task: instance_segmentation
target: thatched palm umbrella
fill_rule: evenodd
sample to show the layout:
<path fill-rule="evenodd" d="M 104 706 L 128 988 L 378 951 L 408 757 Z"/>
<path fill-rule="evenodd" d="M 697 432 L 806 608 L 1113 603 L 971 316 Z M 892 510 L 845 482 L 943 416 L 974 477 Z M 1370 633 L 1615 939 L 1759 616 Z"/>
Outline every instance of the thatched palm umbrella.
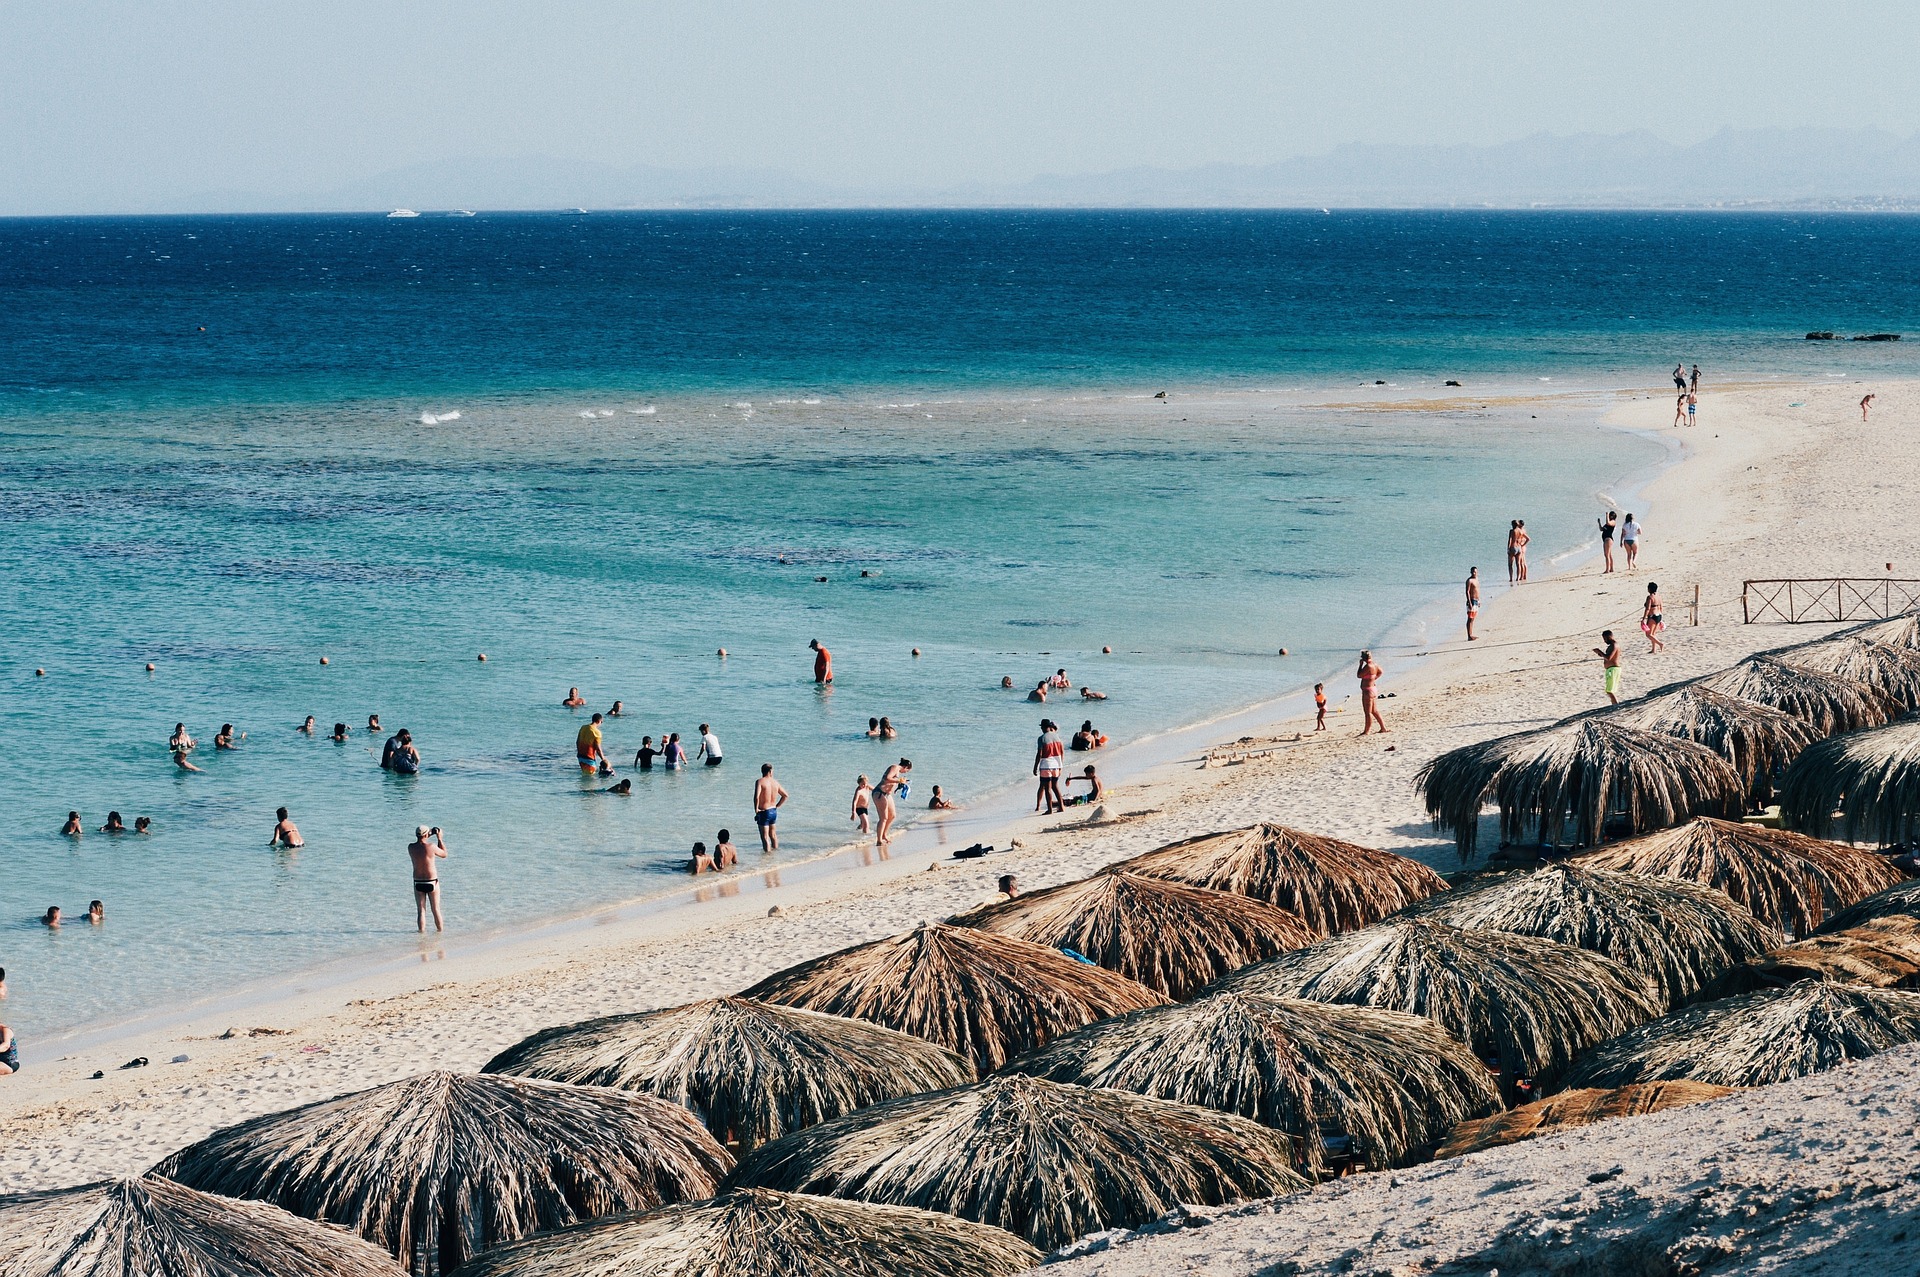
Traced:
<path fill-rule="evenodd" d="M 1719 891 L 1669 878 L 1658 878 L 1569 864 L 1556 864 L 1531 873 L 1507 874 L 1473 887 L 1458 889 L 1414 907 L 1408 914 L 1466 929 L 1484 928 L 1552 940 L 1604 954 L 1657 983 L 1665 1006 L 1678 1005 L 1727 969 L 1757 958 L 1779 939 L 1778 932 L 1759 923 L 1748 910 Z"/>
<path fill-rule="evenodd" d="M 1731 1087 L 1761 1086 L 1819 1072 L 1920 1039 L 1920 992 L 1869 989 L 1820 981 L 1803 981 L 1782 989 L 1766 990 L 1694 1006 L 1668 1015 L 1599 1045 L 1576 1063 L 1567 1080 L 1569 1087 L 1619 1087 L 1635 1082 L 1689 1080 Z"/>
<path fill-rule="evenodd" d="M 688 1107 L 718 1139 L 747 1148 L 874 1103 L 973 1081 L 972 1064 L 932 1043 L 862 1020 L 729 997 L 644 1013 L 611 1016 L 541 1031 L 495 1057 L 482 1071 L 643 1092 Z"/>
<path fill-rule="evenodd" d="M 1775 949 L 1754 962 L 1729 970 L 1712 985 L 1712 996 L 1724 997 L 1806 980 L 1818 980 L 1876 988 L 1920 989 L 1920 919 L 1899 914 L 1874 919 L 1843 930 L 1824 931 Z"/>
<path fill-rule="evenodd" d="M 1010 1277 L 1039 1266 L 1041 1253 L 1008 1232 L 938 1212 L 750 1188 L 731 1190 L 712 1200 L 602 1219 L 498 1248 L 460 1270 L 458 1277 L 609 1277 L 620 1273 L 638 1277 L 957 1277 Z"/>
<path fill-rule="evenodd" d="M 1689 1081 L 1671 1081 L 1629 1085 L 1611 1090 L 1588 1088 L 1569 1091 L 1492 1116 L 1463 1123 L 1434 1154 L 1437 1161 L 1593 1124 L 1600 1121 L 1635 1116 L 1703 1102 L 1735 1093 L 1738 1089 Z"/>
<path fill-rule="evenodd" d="M 1920 652 L 1852 634 L 1844 634 L 1775 651 L 1771 655 L 1797 666 L 1814 669 L 1870 687 L 1902 708 L 1910 709 L 1920 704 Z"/>
<path fill-rule="evenodd" d="M 1435 826 L 1453 833 L 1464 861 L 1474 853 L 1481 810 L 1490 801 L 1499 804 L 1502 842 L 1519 843 L 1531 832 L 1547 845 L 1560 845 L 1571 820 L 1573 845 L 1594 845 L 1603 839 L 1611 814 L 1636 832 L 1663 827 L 1696 814 L 1738 815 L 1747 790 L 1740 774 L 1715 751 L 1690 740 L 1639 730 L 1597 717 L 1579 717 L 1546 729 L 1507 736 L 1454 749 L 1429 763 L 1416 778 Z"/>
<path fill-rule="evenodd" d="M 795 1134 L 762 1148 L 742 1164 L 730 1183 L 939 1210 L 1016 1233 L 1046 1251 L 1093 1231 L 1146 1224 L 1180 1204 L 1212 1205 L 1285 1193 L 1306 1186 L 1292 1168 L 1289 1138 L 1240 1117 L 1116 1090 L 1094 1090 L 1008 1074 L 955 1090 L 896 1100 Z"/>
<path fill-rule="evenodd" d="M 1695 681 L 1697 686 L 1778 709 L 1805 720 L 1823 736 L 1875 726 L 1888 722 L 1898 708 L 1881 693 L 1864 684 L 1767 655 L 1757 655 L 1722 671 Z"/>
<path fill-rule="evenodd" d="M 1210 834 L 1171 844 L 1112 866 L 1117 870 L 1253 897 L 1297 915 L 1322 936 L 1358 929 L 1447 887 L 1444 878 L 1428 867 L 1403 856 L 1266 822 L 1245 829 Z"/>
<path fill-rule="evenodd" d="M 1903 876 L 1885 857 L 1790 832 L 1702 817 L 1682 826 L 1583 854 L 1576 861 L 1585 867 L 1680 879 L 1719 890 L 1752 912 L 1759 920 L 1797 938 L 1805 936 L 1829 914 L 1901 881 Z"/>
<path fill-rule="evenodd" d="M 70 1188 L 0 1197 L 0 1273 L 13 1277 L 402 1277 L 405 1271 L 387 1253 L 343 1230 L 300 1218 L 271 1205 L 211 1195 L 156 1177 L 99 1182 Z"/>
<path fill-rule="evenodd" d="M 1794 826 L 1821 837 L 1831 833 L 1837 810 L 1842 836 L 1850 841 L 1870 839 L 1889 845 L 1920 839 L 1920 718 L 1821 742 L 1803 753 L 1783 779 L 1780 792 L 1782 815 Z"/>
<path fill-rule="evenodd" d="M 1417 919 L 1393 920 L 1249 967 L 1226 978 L 1216 988 L 1386 1008 L 1426 1016 L 1469 1045 L 1480 1059 L 1497 1066 L 1510 1095 L 1519 1095 L 1522 1078 L 1549 1084 L 1578 1051 L 1657 1015 L 1662 1007 L 1649 981 L 1605 956 L 1552 941 L 1495 931 L 1469 931 Z"/>
<path fill-rule="evenodd" d="M 1870 622 L 1844 632 L 1849 636 L 1913 651 L 1920 651 L 1920 612 L 1907 612 L 1882 621 Z"/>
<path fill-rule="evenodd" d="M 1741 776 L 1748 798 L 1757 800 L 1767 795 L 1773 775 L 1821 737 L 1811 724 L 1781 710 L 1693 684 L 1682 684 L 1659 690 L 1642 699 L 1598 712 L 1598 716 L 1641 730 L 1688 739 L 1712 749 L 1728 761 Z"/>
<path fill-rule="evenodd" d="M 1920 880 L 1907 880 L 1865 898 L 1846 909 L 1832 915 L 1822 922 L 1816 933 L 1831 933 L 1856 927 L 1873 920 L 1886 917 L 1909 917 L 1920 918 Z"/>
<path fill-rule="evenodd" d="M 1373 1170 L 1401 1165 L 1441 1138 L 1457 1122 L 1498 1110 L 1501 1098 L 1484 1066 L 1469 1049 L 1427 1018 L 1389 1010 L 1227 991 L 1176 1006 L 1151 1009 L 1080 1029 L 1005 1070 L 1065 1083 L 1125 1090 L 1247 1117 L 1294 1137 L 1303 1169 L 1315 1173 L 1324 1165 L 1323 1136 L 1348 1136 L 1356 1162 Z"/>
<path fill-rule="evenodd" d="M 1100 966 L 1140 982 L 1177 1000 L 1235 969 L 1317 941 L 1319 935 L 1298 916 L 1249 897 L 1126 872 L 1109 872 L 1016 898 L 954 918 L 952 923 L 1081 953 Z"/>
<path fill-rule="evenodd" d="M 230 1126 L 164 1160 L 155 1170 L 198 1189 L 270 1202 L 310 1218 L 347 1226 L 396 1255 L 417 1277 L 436 1277 L 487 1247 L 605 1214 L 709 1196 L 733 1160 L 683 1107 L 631 1092 L 498 1076 L 430 1073 Z"/>
<path fill-rule="evenodd" d="M 929 923 L 894 937 L 851 947 L 779 972 L 741 996 L 866 1020 L 933 1042 L 970 1059 L 982 1074 L 1045 1044 L 1055 1036 L 1101 1019 L 1165 1002 L 1162 995 L 1132 980 L 1024 940 L 963 927 Z"/>

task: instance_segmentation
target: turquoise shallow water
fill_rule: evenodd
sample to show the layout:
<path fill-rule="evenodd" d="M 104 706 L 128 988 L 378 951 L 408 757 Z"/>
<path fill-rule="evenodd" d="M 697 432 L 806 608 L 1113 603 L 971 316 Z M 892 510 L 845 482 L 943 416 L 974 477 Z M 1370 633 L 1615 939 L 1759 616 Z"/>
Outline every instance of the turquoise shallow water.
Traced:
<path fill-rule="evenodd" d="M 1524 516 L 1546 552 L 1580 541 L 1602 488 L 1659 457 L 1656 444 L 1596 428 L 1594 406 L 1447 417 L 1295 406 L 1383 379 L 1390 394 L 1566 384 L 1656 384 L 1677 357 L 1727 376 L 1906 373 L 1914 343 L 1803 343 L 1804 329 L 1898 330 L 1920 310 L 1920 224 L 1900 218 L 1594 216 L 1590 214 L 644 214 L 616 217 L 78 219 L 0 222 L 0 741 L 13 769 L 0 793 L 0 953 L 28 1058 L 59 1033 L 338 958 L 414 951 L 403 842 L 416 822 L 450 831 L 449 909 L 465 935 L 668 889 L 690 843 L 727 824 L 751 847 L 747 793 L 756 763 L 772 760 L 796 796 L 782 824 L 791 860 L 843 841 L 853 777 L 903 752 L 916 760 L 916 808 L 934 782 L 968 803 L 1025 777 L 1036 713 L 998 679 L 1027 684 L 1062 664 L 1112 699 L 1055 715 L 1130 740 L 1275 695 L 1329 670 L 1476 563 L 1496 577 L 1505 519 Z M 584 791 L 570 755 L 578 718 L 557 702 L 576 683 L 596 709 L 627 702 L 608 739 L 629 758 L 640 736 L 713 723 L 729 752 L 722 769 L 649 776 L 626 801 Z M 416 733 L 428 770 L 409 782 L 379 772 L 363 732 L 343 747 L 294 733 L 302 716 L 363 725 L 369 712 Z M 182 718 L 205 743 L 223 721 L 247 734 L 242 748 L 174 774 L 163 743 Z M 151 838 L 56 835 L 68 809 L 155 818 Z M 30 920 L 50 902 L 77 912 L 98 896 L 110 923 L 49 934 Z M 289 805 L 309 841 L 297 855 L 267 849 L 274 807 Z M 834 648 L 840 681 L 825 695 L 809 683 L 808 637 Z M 866 718 L 886 713 L 902 728 L 896 748 L 864 739 Z"/>

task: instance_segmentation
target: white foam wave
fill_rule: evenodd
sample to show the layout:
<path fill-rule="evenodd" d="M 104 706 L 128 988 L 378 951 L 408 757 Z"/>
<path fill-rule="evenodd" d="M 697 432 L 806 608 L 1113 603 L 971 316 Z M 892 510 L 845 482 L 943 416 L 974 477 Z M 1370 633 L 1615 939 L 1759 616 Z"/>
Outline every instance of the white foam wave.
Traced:
<path fill-rule="evenodd" d="M 650 405 L 643 407 L 630 409 L 627 411 L 633 415 L 651 415 L 655 414 L 657 410 L 655 406 Z"/>
<path fill-rule="evenodd" d="M 421 424 L 428 425 L 434 425 L 459 420 L 462 414 L 457 410 L 440 413 L 422 412 L 418 419 Z"/>

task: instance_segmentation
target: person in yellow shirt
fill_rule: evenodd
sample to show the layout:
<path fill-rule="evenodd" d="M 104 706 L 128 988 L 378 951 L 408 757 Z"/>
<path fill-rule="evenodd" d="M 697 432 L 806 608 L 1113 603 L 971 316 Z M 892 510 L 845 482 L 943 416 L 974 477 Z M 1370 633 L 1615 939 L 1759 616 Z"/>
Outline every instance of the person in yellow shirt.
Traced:
<path fill-rule="evenodd" d="M 582 772 L 591 774 L 602 769 L 611 770 L 605 759 L 601 726 L 603 715 L 595 712 L 590 722 L 579 729 L 576 740 L 577 761 Z"/>

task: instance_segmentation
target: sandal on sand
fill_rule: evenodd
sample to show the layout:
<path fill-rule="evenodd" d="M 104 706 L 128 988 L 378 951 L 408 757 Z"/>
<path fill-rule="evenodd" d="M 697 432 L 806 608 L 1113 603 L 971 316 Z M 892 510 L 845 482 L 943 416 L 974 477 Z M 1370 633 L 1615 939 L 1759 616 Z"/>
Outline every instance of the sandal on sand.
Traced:
<path fill-rule="evenodd" d="M 120 1066 L 122 1071 L 146 1066 L 150 1063 L 147 1057 L 138 1057 Z"/>

